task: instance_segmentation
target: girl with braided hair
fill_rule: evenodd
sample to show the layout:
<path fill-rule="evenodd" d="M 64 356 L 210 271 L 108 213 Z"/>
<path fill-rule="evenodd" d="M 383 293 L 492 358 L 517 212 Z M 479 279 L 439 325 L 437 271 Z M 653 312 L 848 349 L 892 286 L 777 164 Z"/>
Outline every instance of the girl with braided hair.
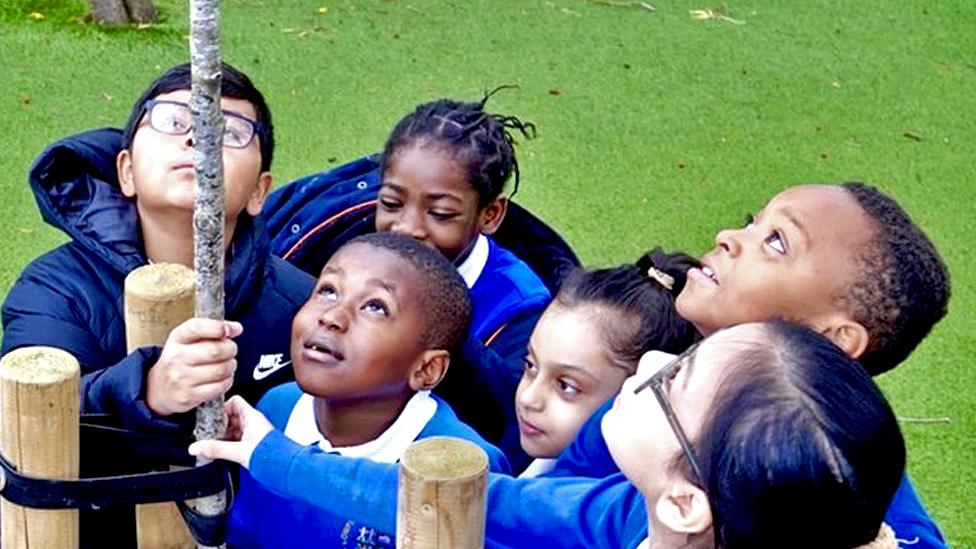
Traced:
<path fill-rule="evenodd" d="M 515 117 L 485 111 L 486 102 L 497 89 L 475 103 L 441 99 L 421 104 L 396 124 L 382 152 L 375 222 L 376 230 L 403 234 L 435 248 L 455 264 L 469 288 L 473 309 L 470 333 L 459 354 L 461 367 L 455 367 L 440 389 L 442 396 L 453 405 L 461 418 L 505 451 L 517 470 L 528 461 L 519 446 L 517 424 L 512 403 L 530 333 L 552 296 L 537 274 L 519 257 L 496 243 L 492 236 L 501 225 L 509 205 L 505 185 L 514 176 L 513 195 L 521 179 L 515 153 L 514 132 L 531 139 L 536 127 Z"/>

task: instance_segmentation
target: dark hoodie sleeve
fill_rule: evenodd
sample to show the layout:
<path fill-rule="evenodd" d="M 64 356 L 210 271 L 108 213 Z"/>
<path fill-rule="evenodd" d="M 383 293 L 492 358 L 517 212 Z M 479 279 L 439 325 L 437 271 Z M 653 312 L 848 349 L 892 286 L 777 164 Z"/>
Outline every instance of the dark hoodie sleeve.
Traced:
<path fill-rule="evenodd" d="M 10 291 L 2 306 L 3 328 L 2 354 L 26 346 L 47 346 L 61 349 L 73 355 L 81 364 L 81 413 L 107 413 L 119 416 L 126 424 L 166 429 L 176 427 L 181 418 L 159 418 L 145 405 L 145 386 L 146 372 L 158 360 L 159 350 L 155 348 L 144 348 L 131 353 L 118 362 L 108 356 L 98 328 L 83 319 L 82 311 L 90 311 L 94 305 L 89 301 L 99 299 L 71 286 L 64 272 L 53 271 L 49 267 L 59 264 L 55 261 L 63 248 L 41 257 L 27 268 Z"/>
<path fill-rule="evenodd" d="M 93 372 L 82 377 L 82 413 L 107 413 L 119 418 L 123 425 L 138 429 L 146 428 L 157 430 L 180 429 L 189 429 L 193 422 L 192 413 L 180 414 L 164 417 L 156 415 L 147 405 L 145 392 L 147 371 L 158 359 L 161 351 L 160 347 L 144 347 L 134 351 L 113 366 Z"/>
<path fill-rule="evenodd" d="M 73 355 L 81 365 L 83 373 L 102 366 L 106 359 L 102 344 L 95 333 L 97 329 L 82 313 L 91 309 L 92 299 L 75 284 L 74 273 L 60 258 L 65 255 L 63 246 L 37 259 L 25 269 L 8 294 L 2 306 L 3 328 L 2 354 L 25 346 L 48 346 L 62 349 Z"/>

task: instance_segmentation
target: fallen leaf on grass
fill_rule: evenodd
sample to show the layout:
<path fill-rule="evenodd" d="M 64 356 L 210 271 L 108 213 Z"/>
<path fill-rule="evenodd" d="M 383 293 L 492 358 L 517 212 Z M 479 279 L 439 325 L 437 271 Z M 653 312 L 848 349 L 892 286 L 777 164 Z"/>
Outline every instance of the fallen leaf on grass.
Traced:
<path fill-rule="evenodd" d="M 916 141 L 921 141 L 924 139 L 920 135 L 912 131 L 906 131 L 901 135 L 904 137 L 911 140 Z"/>
<path fill-rule="evenodd" d="M 728 16 L 722 8 L 708 8 L 710 9 L 690 10 L 689 13 L 692 18 L 696 20 L 721 20 L 732 24 L 741 25 L 745 24 L 745 21 L 732 18 L 733 17 Z"/>
<path fill-rule="evenodd" d="M 320 6 L 317 10 L 318 13 L 323 14 L 327 13 L 329 8 L 326 6 Z"/>
<path fill-rule="evenodd" d="M 43 13 L 37 12 L 32 12 L 28 14 L 29 18 L 34 20 L 36 21 L 45 19 L 46 17 Z"/>

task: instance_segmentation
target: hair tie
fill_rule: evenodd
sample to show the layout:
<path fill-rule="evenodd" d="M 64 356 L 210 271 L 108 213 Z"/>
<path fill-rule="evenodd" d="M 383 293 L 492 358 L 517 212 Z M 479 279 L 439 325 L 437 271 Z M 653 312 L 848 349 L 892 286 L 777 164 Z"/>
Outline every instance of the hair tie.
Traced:
<path fill-rule="evenodd" d="M 648 267 L 646 275 L 655 281 L 668 291 L 672 291 L 675 280 L 672 276 L 658 269 L 652 265 Z"/>

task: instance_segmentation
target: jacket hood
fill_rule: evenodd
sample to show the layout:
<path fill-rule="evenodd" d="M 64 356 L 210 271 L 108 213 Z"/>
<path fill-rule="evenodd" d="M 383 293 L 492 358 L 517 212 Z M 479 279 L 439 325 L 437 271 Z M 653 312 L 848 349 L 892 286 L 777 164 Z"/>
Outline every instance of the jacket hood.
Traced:
<path fill-rule="evenodd" d="M 77 243 L 103 259 L 123 275 L 147 263 L 140 232 L 135 201 L 122 194 L 118 184 L 116 158 L 122 146 L 122 131 L 114 128 L 104 128 L 85 132 L 64 138 L 45 149 L 35 161 L 29 173 L 29 182 L 42 216 L 47 223 L 65 232 Z M 240 301 L 253 294 L 251 287 L 259 283 L 270 252 L 270 247 L 262 220 L 242 213 L 238 220 L 230 252 L 230 261 L 225 270 L 225 288 L 226 312 L 231 313 L 241 305 Z"/>
<path fill-rule="evenodd" d="M 146 262 L 138 226 L 137 212 L 134 201 L 124 196 L 119 188 L 115 163 L 117 154 L 121 149 L 122 135 L 121 130 L 106 128 L 79 134 L 65 138 L 48 147 L 35 161 L 30 171 L 29 181 L 43 219 L 49 224 L 67 233 L 71 238 L 105 259 L 121 272 L 126 273 Z"/>

